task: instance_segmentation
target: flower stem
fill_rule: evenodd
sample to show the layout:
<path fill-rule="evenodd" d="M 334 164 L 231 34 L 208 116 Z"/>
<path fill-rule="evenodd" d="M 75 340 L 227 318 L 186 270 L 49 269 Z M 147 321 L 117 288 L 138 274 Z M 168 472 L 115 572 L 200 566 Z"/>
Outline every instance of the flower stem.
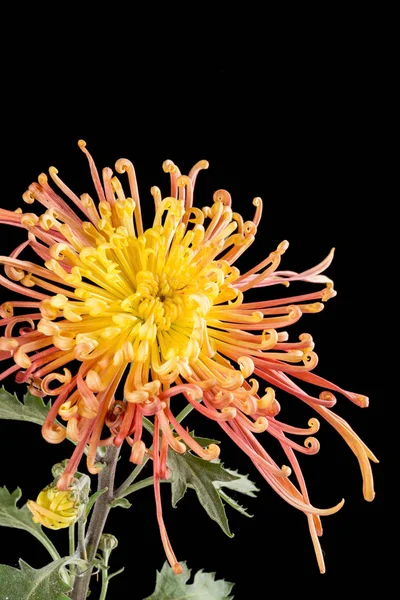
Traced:
<path fill-rule="evenodd" d="M 176 419 L 179 423 L 187 417 L 194 408 L 191 404 L 189 404 L 177 415 Z"/>
<path fill-rule="evenodd" d="M 108 571 L 108 564 L 110 553 L 104 551 L 103 556 L 103 564 L 104 568 L 102 570 L 102 583 L 101 594 L 99 600 L 105 600 L 108 589 L 109 582 Z"/>
<path fill-rule="evenodd" d="M 101 535 L 103 531 L 110 509 L 110 504 L 114 497 L 114 485 L 115 471 L 120 449 L 111 445 L 107 450 L 103 461 L 105 465 L 98 475 L 98 491 L 106 487 L 108 491 L 100 495 L 95 503 L 93 511 L 84 541 L 84 549 L 81 550 L 82 554 L 80 558 L 84 558 L 86 552 L 88 562 L 92 563 L 96 556 Z M 72 600 L 86 600 L 88 589 L 93 568 L 93 564 L 76 577 L 74 587 L 72 593 Z"/>
<path fill-rule="evenodd" d="M 118 498 L 123 498 L 132 493 L 153 485 L 154 481 L 154 480 L 153 476 L 151 476 L 138 482 L 134 484 L 130 485 L 119 494 Z M 167 483 L 167 481 L 165 480 L 160 480 L 160 483 Z"/>
<path fill-rule="evenodd" d="M 78 520 L 77 526 L 78 530 L 78 548 L 80 557 L 84 560 L 87 560 L 87 554 L 85 542 L 85 522 L 84 517 L 83 517 Z"/>
<path fill-rule="evenodd" d="M 101 594 L 99 600 L 105 600 L 108 589 L 109 581 L 105 570 L 103 570 L 102 573 L 102 585 Z"/>
<path fill-rule="evenodd" d="M 69 526 L 69 555 L 72 556 L 75 554 L 75 523 L 73 523 L 73 524 Z M 75 565 L 71 565 L 70 567 L 71 579 L 71 583 L 73 584 L 75 577 L 76 569 Z"/>
<path fill-rule="evenodd" d="M 114 497 L 117 498 L 121 498 L 125 496 L 127 489 L 138 476 L 148 461 L 150 457 L 145 456 L 141 464 L 136 466 L 132 472 L 128 477 L 115 492 Z"/>
<path fill-rule="evenodd" d="M 75 523 L 73 523 L 69 528 L 69 555 L 72 556 L 74 555 L 75 551 Z"/>

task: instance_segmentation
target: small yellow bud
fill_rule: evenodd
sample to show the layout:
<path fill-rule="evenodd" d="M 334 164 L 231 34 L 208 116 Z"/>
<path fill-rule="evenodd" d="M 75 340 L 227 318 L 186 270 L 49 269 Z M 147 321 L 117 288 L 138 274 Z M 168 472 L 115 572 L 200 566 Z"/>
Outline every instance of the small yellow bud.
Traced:
<path fill-rule="evenodd" d="M 33 516 L 33 521 L 51 529 L 59 529 L 68 527 L 78 519 L 80 510 L 79 495 L 76 490 L 70 489 L 65 491 L 61 491 L 56 488 L 55 484 L 50 484 L 39 493 L 36 502 L 31 500 L 26 503 Z"/>

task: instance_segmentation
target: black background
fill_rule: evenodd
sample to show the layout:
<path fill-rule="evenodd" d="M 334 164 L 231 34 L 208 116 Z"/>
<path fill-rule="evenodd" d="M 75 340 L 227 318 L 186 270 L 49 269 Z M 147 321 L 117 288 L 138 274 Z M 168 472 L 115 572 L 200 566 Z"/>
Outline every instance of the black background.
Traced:
<path fill-rule="evenodd" d="M 128 157 L 135 165 L 148 226 L 152 208 L 151 185 L 159 185 L 167 195 L 169 178 L 161 171 L 162 161 L 170 157 L 185 174 L 198 159 L 208 158 L 211 167 L 199 176 L 195 197 L 196 206 L 210 204 L 214 190 L 225 187 L 232 193 L 233 207 L 249 219 L 253 214 L 252 198 L 259 195 L 264 199 L 264 213 L 257 240 L 238 267 L 251 267 L 284 239 L 291 241 L 281 268 L 304 270 L 318 263 L 334 245 L 338 251 L 329 272 L 339 293 L 319 315 L 305 315 L 289 334 L 293 337 L 305 331 L 313 335 L 320 361 L 315 372 L 347 388 L 370 396 L 371 408 L 362 410 L 340 397 L 334 410 L 346 418 L 382 461 L 384 452 L 382 434 L 384 391 L 374 368 L 376 302 L 380 297 L 374 285 L 384 234 L 380 219 L 385 209 L 375 187 L 374 161 L 379 150 L 376 145 L 378 68 L 373 39 L 358 32 L 356 37 L 344 27 L 323 44 L 324 32 L 317 39 L 277 40 L 275 46 L 263 38 L 249 42 L 244 56 L 240 37 L 232 34 L 232 52 L 225 47 L 225 37 L 211 37 L 223 51 L 188 59 L 183 46 L 178 54 L 169 53 L 167 41 L 157 59 L 150 58 L 151 40 L 137 51 L 129 46 L 112 59 L 107 53 L 107 44 L 97 51 L 77 34 L 81 56 L 72 55 L 72 38 L 63 58 L 53 53 L 57 35 L 54 31 L 39 51 L 29 44 L 21 59 L 4 60 L 3 76 L 7 89 L 2 120 L 3 169 L 1 207 L 13 209 L 23 205 L 21 195 L 38 174 L 55 164 L 63 180 L 78 194 L 92 191 L 86 160 L 75 143 L 84 138 L 99 167 L 112 166 L 119 157 Z M 337 586 L 364 591 L 384 577 L 383 465 L 375 465 L 377 498 L 371 505 L 363 500 L 358 463 L 343 440 L 324 422 L 320 431 L 321 451 L 316 457 L 300 456 L 313 504 L 325 508 L 345 497 L 347 503 L 339 514 L 323 519 L 327 575 L 319 575 L 304 516 L 277 497 L 242 453 L 205 419 L 191 419 L 197 433 L 222 440 L 222 460 L 228 466 L 249 474 L 261 490 L 257 499 L 239 498 L 255 516 L 250 520 L 226 508 L 235 537 L 229 540 L 207 516 L 190 489 L 176 510 L 170 507 L 168 488 L 163 488 L 164 514 L 170 538 L 178 558 L 195 570 L 202 568 L 235 583 L 235 599 L 266 598 L 272 593 L 296 591 L 299 598 L 307 597 L 312 590 L 325 595 Z M 106 530 L 119 538 L 119 546 L 112 556 L 112 569 L 125 565 L 125 572 L 110 583 L 110 598 L 142 599 L 154 590 L 155 571 L 163 565 L 164 555 L 158 533 L 152 489 L 135 494 L 131 510 L 113 509 Z M 43 442 L 37 425 L 2 421 L 0 427 L 3 454 L 0 484 L 12 489 L 21 485 L 24 499 L 33 498 L 49 482 L 51 466 L 71 453 L 68 441 L 57 447 Z M 20 556 L 34 567 L 44 566 L 48 558 L 44 549 L 23 531 L 2 530 L 1 561 L 15 566 Z M 279 391 L 283 420 L 302 427 L 313 412 Z M 20 233 L 5 227 L 1 231 L 2 255 L 16 247 Z M 63 554 L 67 552 L 66 532 L 49 533 Z M 264 433 L 265 447 L 282 462 L 279 447 Z M 119 467 L 121 479 L 129 473 L 130 465 L 124 453 Z M 4 383 L 8 390 L 18 389 L 11 378 Z M 0 290 L 2 302 L 8 298 L 6 290 Z M 99 597 L 96 586 L 91 597 Z"/>

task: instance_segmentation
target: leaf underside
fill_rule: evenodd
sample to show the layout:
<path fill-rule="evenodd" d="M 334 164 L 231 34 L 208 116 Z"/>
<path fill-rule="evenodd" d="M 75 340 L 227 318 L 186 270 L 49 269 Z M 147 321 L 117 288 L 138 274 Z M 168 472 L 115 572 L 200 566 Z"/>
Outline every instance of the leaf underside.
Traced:
<path fill-rule="evenodd" d="M 215 573 L 207 573 L 201 570 L 195 574 L 193 583 L 188 584 L 191 575 L 191 571 L 186 565 L 186 563 L 181 563 L 183 571 L 181 575 L 175 575 L 166 561 L 163 566 L 160 572 L 157 572 L 156 582 L 156 586 L 153 594 L 144 600 L 232 600 L 234 597 L 229 595 L 232 590 L 234 584 L 221 580 L 215 580 Z"/>
<path fill-rule="evenodd" d="M 19 561 L 20 569 L 4 565 L 0 565 L 0 600 L 69 600 L 69 596 L 65 595 L 71 590 L 71 586 L 64 582 L 59 575 L 60 568 L 68 562 L 71 558 L 64 558 L 53 562 L 40 569 L 34 569 L 22 560 Z"/>

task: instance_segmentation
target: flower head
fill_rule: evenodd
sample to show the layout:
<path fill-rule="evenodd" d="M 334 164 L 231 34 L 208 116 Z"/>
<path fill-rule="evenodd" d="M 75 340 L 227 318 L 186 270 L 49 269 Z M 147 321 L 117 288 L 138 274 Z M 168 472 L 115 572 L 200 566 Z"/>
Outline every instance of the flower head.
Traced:
<path fill-rule="evenodd" d="M 51 529 L 59 529 L 68 527 L 77 521 L 80 511 L 79 494 L 75 490 L 70 488 L 64 491 L 57 488 L 55 484 L 50 484 L 39 493 L 36 501 L 30 500 L 26 503 L 33 516 L 33 521 Z"/>
<path fill-rule="evenodd" d="M 313 417 L 304 430 L 285 424 L 277 418 L 280 408 L 276 393 L 283 389 L 310 406 L 342 435 L 359 460 L 364 480 L 364 497 L 370 501 L 374 497 L 370 460 L 377 460 L 344 420 L 330 410 L 337 400 L 332 392 L 338 392 L 363 408 L 369 403 L 366 397 L 347 391 L 311 372 L 318 362 L 311 336 L 303 333 L 297 341 L 290 341 L 286 329 L 307 313 L 321 312 L 325 302 L 336 294 L 331 280 L 322 274 L 333 259 L 333 249 L 322 263 L 301 273 L 277 270 L 289 243 L 285 241 L 249 271 L 242 273 L 233 264 L 253 243 L 262 212 L 262 199 L 254 198 L 254 220 L 245 222 L 231 207 L 230 193 L 221 189 L 214 193 L 212 205 L 200 209 L 193 206 L 193 191 L 199 170 L 208 168 L 207 161 L 199 161 L 185 177 L 170 160 L 162 166 L 170 176 L 171 192 L 164 200 L 158 187 L 151 188 L 155 209 L 153 225 L 144 230 L 134 166 L 124 158 L 116 162 L 116 173 L 127 175 L 130 191 L 128 198 L 119 179 L 106 167 L 101 178 L 83 140 L 78 144 L 87 157 L 98 201 L 85 194 L 78 198 L 60 179 L 54 166 L 49 169 L 50 177 L 69 202 L 54 191 L 44 173 L 22 197 L 30 206 L 35 200 L 46 209 L 39 215 L 31 212 L 0 210 L 0 222 L 27 229 L 29 238 L 6 257 L 0 257 L 8 277 L 0 276 L 1 284 L 29 298 L 25 301 L 6 302 L 0 307 L 5 336 L 0 339 L 0 359 L 13 358 L 14 364 L 2 373 L 0 380 L 14 372 L 18 381 L 28 383 L 32 394 L 54 396 L 54 401 L 41 431 L 49 443 L 60 443 L 66 435 L 78 444 L 57 486 L 61 490 L 67 490 L 87 444 L 89 448 L 87 462 L 89 472 L 97 473 L 100 467 L 95 461 L 98 446 L 130 444 L 132 462 L 140 463 L 149 451 L 142 437 L 142 416 L 154 416 L 153 459 L 157 516 L 167 557 L 177 573 L 180 569 L 168 539 L 162 516 L 159 479 L 168 477 L 166 462 L 168 447 L 181 454 L 190 449 L 204 459 L 215 459 L 220 451 L 215 444 L 204 450 L 176 420 L 173 397 L 181 393 L 198 412 L 215 421 L 249 457 L 271 487 L 290 504 L 306 514 L 321 572 L 325 568 L 318 538 L 322 531 L 319 517 L 337 512 L 344 502 L 326 510 L 313 507 L 295 453 L 315 454 L 320 446 L 314 436 L 320 423 Z M 286 288 L 296 280 L 322 285 L 322 289 L 301 295 L 248 303 L 244 297 L 248 289 L 278 285 Z M 278 466 L 256 437 L 265 430 L 281 444 L 289 465 Z M 27 246 L 35 251 L 43 265 L 18 258 Z M 302 380 L 326 390 L 312 396 L 301 387 Z M 53 423 L 58 414 L 67 424 L 66 431 Z M 293 440 L 292 436 L 307 436 L 303 445 Z M 267 387 L 260 391 L 260 380 L 266 381 Z M 102 438 L 105 424 L 110 432 Z M 122 383 L 123 397 L 117 396 Z M 80 367 L 70 367 L 77 360 Z"/>

